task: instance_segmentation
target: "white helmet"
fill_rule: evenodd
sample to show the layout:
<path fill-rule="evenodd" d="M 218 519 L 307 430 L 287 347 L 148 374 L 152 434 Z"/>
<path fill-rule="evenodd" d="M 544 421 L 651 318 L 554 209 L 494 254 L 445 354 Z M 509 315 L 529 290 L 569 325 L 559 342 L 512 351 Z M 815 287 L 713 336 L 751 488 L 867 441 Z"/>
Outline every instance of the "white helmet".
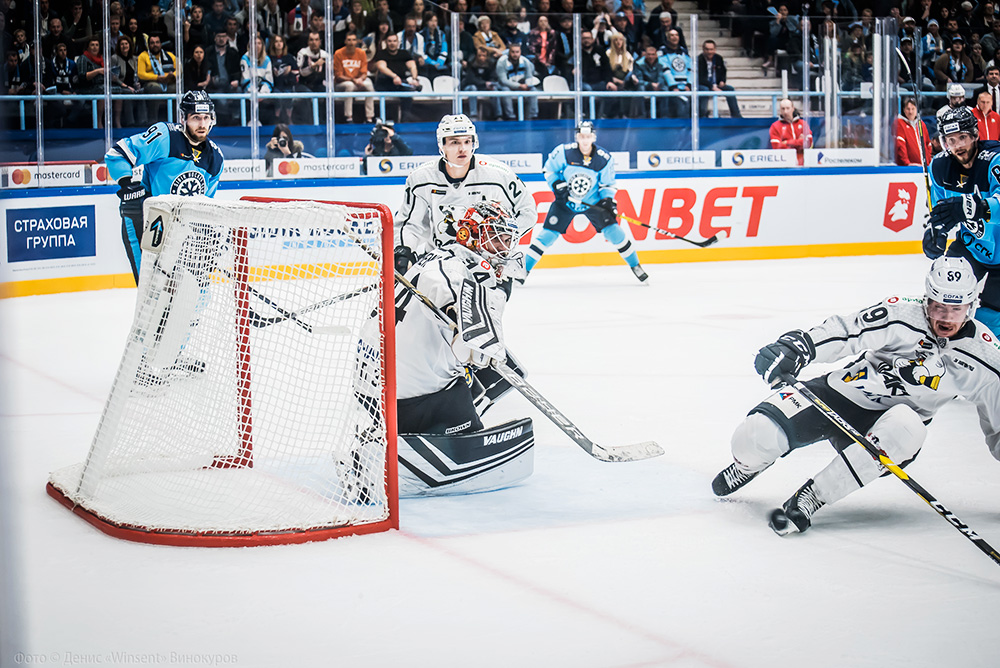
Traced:
<path fill-rule="evenodd" d="M 942 256 L 933 261 L 925 281 L 925 312 L 930 300 L 945 305 L 970 305 L 968 311 L 965 315 L 965 321 L 973 318 L 975 312 L 981 287 L 970 263 L 965 258 Z"/>
<path fill-rule="evenodd" d="M 456 136 L 471 136 L 473 139 L 473 151 L 478 150 L 479 146 L 479 141 L 475 126 L 469 118 L 463 114 L 457 114 L 455 115 L 446 115 L 439 122 L 436 133 L 440 153 L 443 158 L 444 154 L 443 148 L 446 138 Z"/>

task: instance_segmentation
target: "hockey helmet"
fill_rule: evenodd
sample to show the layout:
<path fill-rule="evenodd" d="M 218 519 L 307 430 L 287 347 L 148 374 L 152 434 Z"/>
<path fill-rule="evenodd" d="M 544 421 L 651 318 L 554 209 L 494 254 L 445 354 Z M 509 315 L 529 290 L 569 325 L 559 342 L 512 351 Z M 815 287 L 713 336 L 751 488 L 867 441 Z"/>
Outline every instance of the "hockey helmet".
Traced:
<path fill-rule="evenodd" d="M 942 256 L 934 260 L 925 280 L 925 312 L 928 319 L 956 322 L 964 322 L 973 318 L 978 302 L 981 286 L 970 263 L 963 257 Z M 967 310 L 955 309 L 951 307 L 969 305 Z"/>
<path fill-rule="evenodd" d="M 950 108 L 944 111 L 941 116 L 938 123 L 939 133 L 942 138 L 948 135 L 959 133 L 967 133 L 974 137 L 978 137 L 978 123 L 970 108 L 963 105 L 956 107 Z"/>
<path fill-rule="evenodd" d="M 575 133 L 579 135 L 592 135 L 596 136 L 596 134 L 593 122 L 589 121 L 583 121 L 575 128 Z"/>
<path fill-rule="evenodd" d="M 483 201 L 468 208 L 457 223 L 456 240 L 461 244 L 483 256 L 494 264 L 501 263 L 510 257 L 520 238 L 520 232 L 513 217 L 500 203 Z"/>
<path fill-rule="evenodd" d="M 192 90 L 184 94 L 180 103 L 180 114 L 182 119 L 186 120 L 189 115 L 196 114 L 206 114 L 210 115 L 213 126 L 216 121 L 215 106 L 208 93 L 202 90 Z"/>
<path fill-rule="evenodd" d="M 949 99 L 954 98 L 960 98 L 964 100 L 966 96 L 966 90 L 961 84 L 957 83 L 953 83 L 948 86 L 947 93 Z"/>
<path fill-rule="evenodd" d="M 438 125 L 436 133 L 440 154 L 444 156 L 444 147 L 445 141 L 448 137 L 463 136 L 471 136 L 473 139 L 473 151 L 478 150 L 479 146 L 479 141 L 475 126 L 469 118 L 463 114 L 457 114 L 443 116 Z"/>

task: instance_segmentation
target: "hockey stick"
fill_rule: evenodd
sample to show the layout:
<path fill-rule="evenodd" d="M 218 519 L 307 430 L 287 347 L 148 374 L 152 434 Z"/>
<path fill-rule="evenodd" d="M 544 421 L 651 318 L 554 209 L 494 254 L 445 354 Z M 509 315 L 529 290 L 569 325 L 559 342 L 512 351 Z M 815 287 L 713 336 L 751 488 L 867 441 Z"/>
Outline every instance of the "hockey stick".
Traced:
<path fill-rule="evenodd" d="M 946 520 L 997 564 L 1000 565 L 1000 554 L 973 530 L 894 463 L 876 446 L 859 432 L 803 384 L 788 374 L 780 374 L 781 381 L 795 389 L 813 405 L 829 420 L 843 432 L 862 447 L 875 459 L 891 472 Z"/>
<path fill-rule="evenodd" d="M 619 218 L 626 222 L 647 228 L 657 232 L 702 248 L 710 246 L 716 243 L 722 238 L 728 237 L 728 232 L 724 230 L 703 241 L 695 241 L 675 234 L 669 231 L 651 225 L 621 213 L 618 213 Z"/>
<path fill-rule="evenodd" d="M 918 140 L 918 150 L 921 161 L 922 172 L 924 177 L 928 211 L 932 210 L 931 197 L 931 188 L 928 169 L 924 136 L 922 130 L 923 123 L 920 118 L 919 93 L 919 88 L 915 78 L 915 74 L 906 60 L 900 49 L 896 46 L 895 50 L 899 59 L 907 73 L 907 77 L 914 89 L 915 103 L 917 107 L 917 115 L 916 132 Z"/>
<path fill-rule="evenodd" d="M 297 314 L 286 310 L 278 305 L 272 300 L 248 283 L 244 284 L 248 291 L 268 306 L 279 313 L 280 316 L 273 318 L 266 318 L 250 308 L 248 313 L 248 317 L 252 326 L 259 328 L 265 327 L 286 320 L 291 320 L 297 325 L 309 333 L 314 333 L 314 327 L 298 319 Z M 229 271 L 223 268 L 220 268 L 223 274 L 230 280 L 235 282 L 235 279 Z"/>
<path fill-rule="evenodd" d="M 664 454 L 663 449 L 656 443 L 651 441 L 619 446 L 600 446 L 589 439 L 563 414 L 523 378 L 501 361 L 493 359 L 490 364 L 501 376 L 515 388 L 531 403 L 575 442 L 579 446 L 593 457 L 601 461 L 610 462 L 636 461 L 651 458 Z M 396 280 L 433 312 L 445 324 L 454 332 L 458 332 L 458 325 L 423 294 L 407 279 L 396 270 L 395 275 Z"/>
<path fill-rule="evenodd" d="M 289 312 L 279 308 L 272 303 L 267 303 L 282 315 L 266 318 L 257 313 L 252 319 L 252 326 L 262 328 L 289 320 L 293 320 L 297 323 L 304 324 L 297 317 L 326 307 L 338 302 L 347 300 L 365 293 L 377 288 L 378 284 L 370 284 L 364 287 L 359 288 L 347 293 L 341 294 L 303 308 L 297 311 Z M 260 294 L 256 293 L 262 300 L 268 299 Z"/>

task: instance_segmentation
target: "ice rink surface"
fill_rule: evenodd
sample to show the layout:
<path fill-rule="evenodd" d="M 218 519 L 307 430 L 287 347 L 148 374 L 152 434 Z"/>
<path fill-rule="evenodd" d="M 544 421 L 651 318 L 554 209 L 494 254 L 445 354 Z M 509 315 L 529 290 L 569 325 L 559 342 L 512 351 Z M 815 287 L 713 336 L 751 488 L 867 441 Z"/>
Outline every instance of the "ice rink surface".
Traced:
<path fill-rule="evenodd" d="M 487 416 L 489 424 L 529 414 L 537 432 L 535 474 L 516 488 L 472 496 L 401 501 L 401 531 L 303 545 L 236 549 L 177 548 L 130 543 L 109 538 L 63 509 L 43 491 L 48 473 L 85 457 L 121 353 L 136 297 L 131 289 L 0 300 L 0 371 L 3 492 L 0 508 L 2 551 L 3 665 L 73 665 L 433 667 L 565 666 L 570 667 L 992 667 L 1000 665 L 1000 569 L 897 479 L 884 479 L 817 514 L 809 533 L 780 538 L 767 527 L 766 516 L 831 459 L 834 450 L 823 443 L 793 453 L 726 501 L 713 497 L 709 481 L 731 461 L 728 438 L 748 410 L 769 393 L 751 364 L 756 350 L 789 329 L 814 325 L 830 314 L 852 312 L 892 294 L 920 294 L 928 260 L 913 256 L 649 265 L 650 286 L 640 286 L 625 266 L 537 271 L 512 297 L 505 320 L 506 342 L 528 369 L 531 382 L 598 444 L 657 440 L 667 452 L 659 459 L 625 464 L 593 461 L 518 395 L 507 398 Z M 995 546 L 1000 545 L 1000 464 L 989 455 L 971 404 L 955 403 L 934 420 L 922 454 L 907 472 Z"/>

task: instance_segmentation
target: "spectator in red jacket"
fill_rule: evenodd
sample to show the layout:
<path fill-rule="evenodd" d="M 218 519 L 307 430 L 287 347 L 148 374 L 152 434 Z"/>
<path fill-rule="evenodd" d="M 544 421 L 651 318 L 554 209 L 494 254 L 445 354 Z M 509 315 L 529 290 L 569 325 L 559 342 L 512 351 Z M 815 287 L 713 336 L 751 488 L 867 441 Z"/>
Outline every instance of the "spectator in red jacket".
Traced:
<path fill-rule="evenodd" d="M 933 154 L 930 141 L 930 137 L 926 126 L 919 116 L 916 104 L 912 98 L 907 98 L 903 104 L 902 115 L 896 118 L 896 136 L 895 159 L 897 166 L 921 165 L 921 149 L 920 142 L 923 142 L 923 162 L 928 165 Z"/>
<path fill-rule="evenodd" d="M 1000 140 L 1000 115 L 992 107 L 992 97 L 990 93 L 985 90 L 978 95 L 973 113 L 978 123 L 979 141 L 991 140 L 995 141 Z"/>
<path fill-rule="evenodd" d="M 804 163 L 804 148 L 811 148 L 813 139 L 810 127 L 798 113 L 791 99 L 785 98 L 779 102 L 779 118 L 770 126 L 770 136 L 771 148 L 776 149 L 794 148 L 797 152 L 798 163 L 801 167 Z"/>

